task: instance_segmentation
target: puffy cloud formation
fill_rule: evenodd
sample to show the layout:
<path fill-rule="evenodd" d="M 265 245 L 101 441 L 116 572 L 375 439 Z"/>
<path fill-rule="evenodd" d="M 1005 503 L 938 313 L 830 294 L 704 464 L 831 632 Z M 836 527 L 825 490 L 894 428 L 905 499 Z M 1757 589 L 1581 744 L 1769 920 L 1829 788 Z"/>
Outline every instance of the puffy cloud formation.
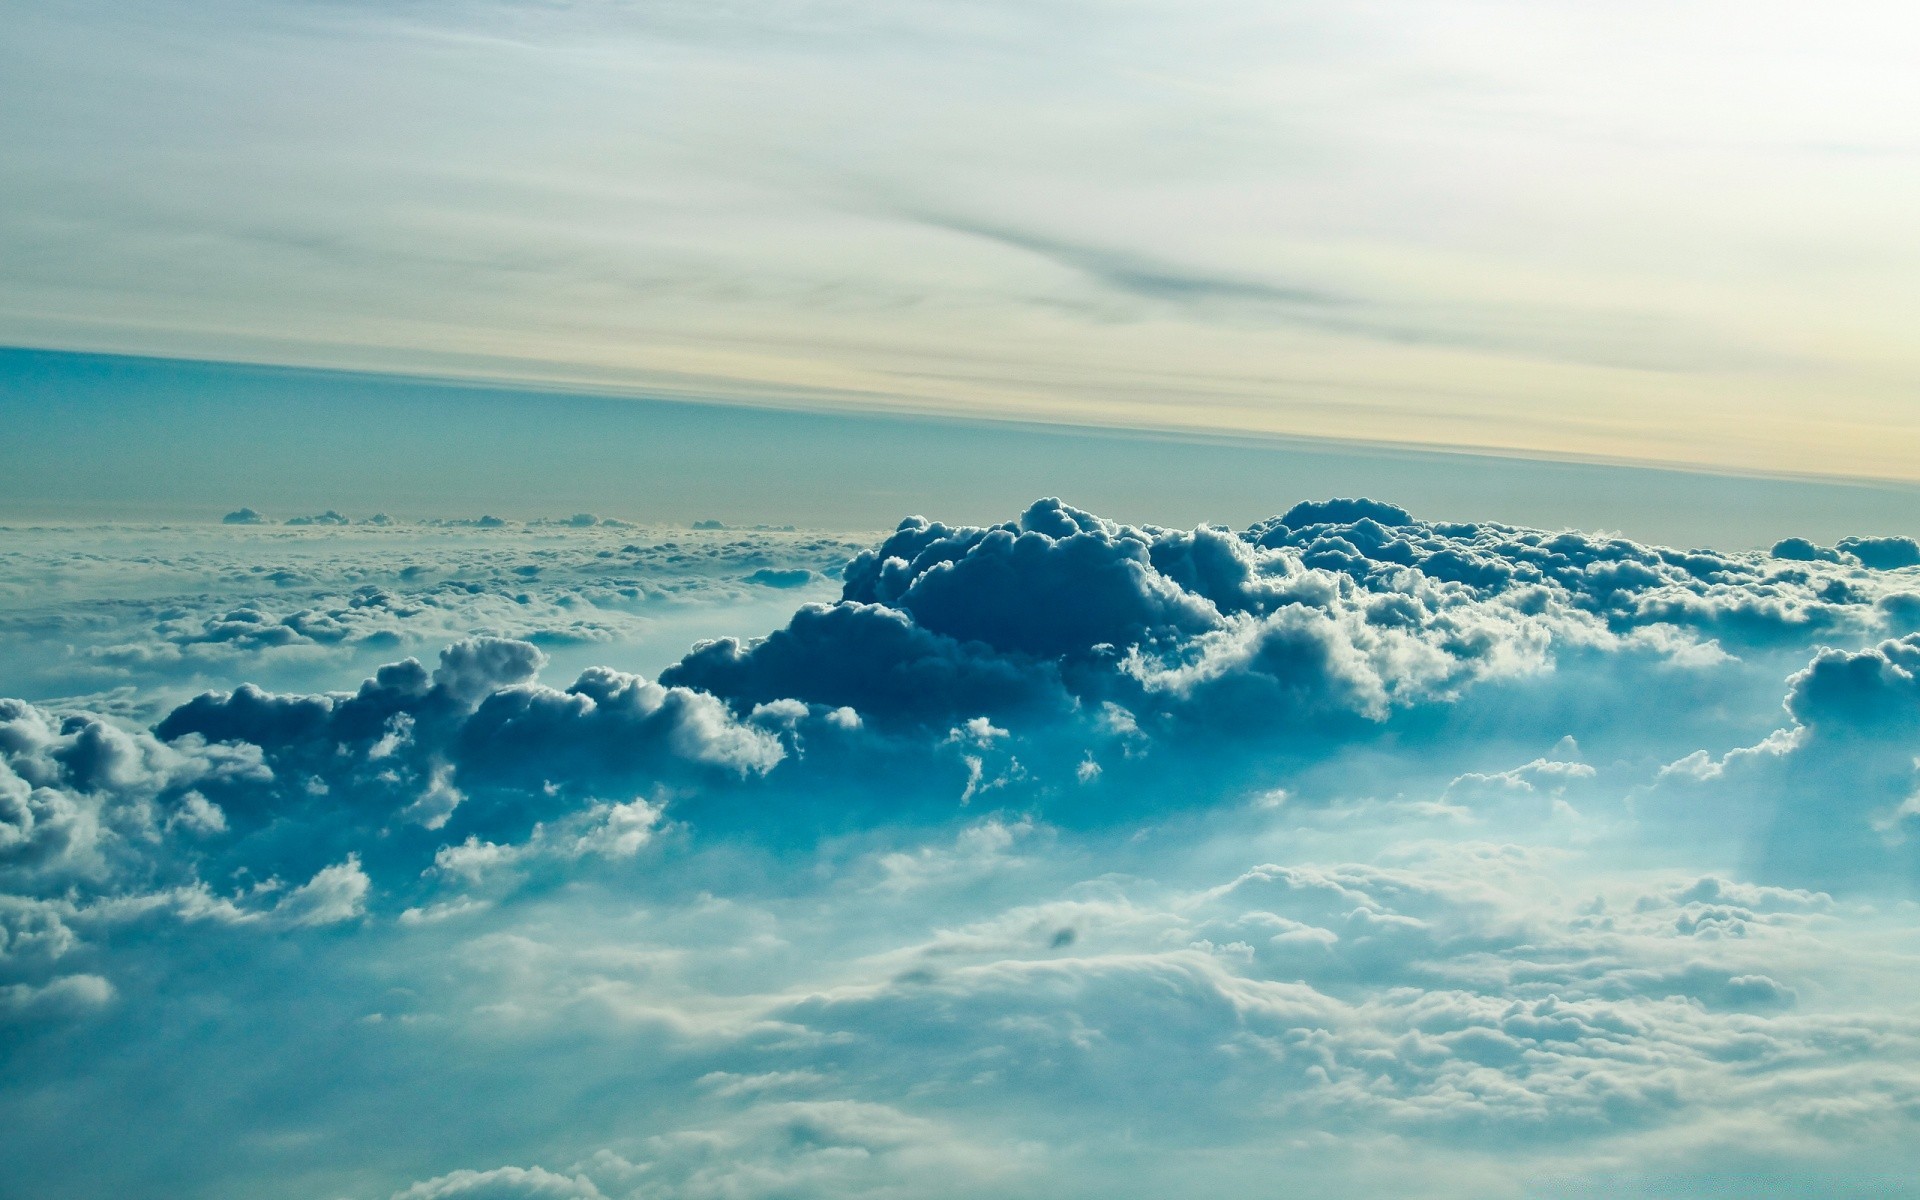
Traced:
<path fill-rule="evenodd" d="M 1809 540 L 1801 537 L 1791 537 L 1776 542 L 1770 550 L 1773 557 L 1791 561 L 1814 562 L 1840 562 L 1839 553 L 1835 550 L 1817 545 Z"/>
<path fill-rule="evenodd" d="M 1836 547 L 1840 552 L 1851 556 L 1867 567 L 1882 570 L 1892 570 L 1920 565 L 1920 544 L 1913 537 L 1897 537 L 1843 538 Z"/>
<path fill-rule="evenodd" d="M 1702 749 L 1664 769 L 1650 798 L 1650 815 L 1669 820 L 1708 818 L 1732 828 L 1756 827 L 1749 850 L 1755 865 L 1776 878 L 1846 891 L 1885 885 L 1888 879 L 1920 880 L 1920 857 L 1912 835 L 1920 832 L 1920 634 L 1853 649 L 1823 648 L 1789 680 L 1785 703 L 1790 723 L 1755 744 L 1716 755 Z"/>
<path fill-rule="evenodd" d="M 10 886 L 57 892 L 83 881 L 110 878 L 127 858 L 175 829 L 188 837 L 224 828 L 224 817 L 199 790 L 251 786 L 271 777 L 256 747 L 194 743 L 176 747 L 146 733 L 130 733 L 103 719 L 82 715 L 60 718 L 18 700 L 0 700 L 0 875 Z"/>
<path fill-rule="evenodd" d="M 957 713 L 986 712 L 1033 704 L 1058 691 L 1056 667 L 995 654 L 989 647 L 964 643 L 925 629 L 906 613 L 882 606 L 844 603 L 803 607 L 786 628 L 749 645 L 727 638 L 701 647 L 662 674 L 663 682 L 682 684 L 722 696 L 741 708 L 786 699 L 799 699 L 896 718 L 919 716 L 938 721 Z"/>
<path fill-rule="evenodd" d="M 17 1187 L 37 1195 L 121 1196 L 166 1178 L 183 1194 L 601 1198 L 1258 1194 L 1278 1178 L 1327 1196 L 1670 1195 L 1714 1179 L 1767 1177 L 1804 1194 L 1899 1193 L 1920 1108 L 1920 1027 L 1907 1012 L 1920 788 L 1920 586 L 1887 538 L 1749 554 L 1653 547 L 1606 535 L 1426 521 L 1377 500 L 1308 501 L 1247 529 L 1131 527 L 1046 499 L 997 527 L 909 519 L 872 546 L 809 535 L 645 532 L 583 521 L 511 529 L 439 528 L 440 557 L 408 526 L 105 535 L 61 576 L 53 546 L 7 564 L 0 585 L 46 570 L 53 592 L 80 590 L 62 679 L 115 670 L 124 690 L 0 701 L 0 1032 L 11 1053 L 0 1130 Z M 22 584 L 15 646 L 54 626 Z M 605 625 L 596 640 L 547 637 L 565 612 Z"/>
<path fill-rule="evenodd" d="M 7 715 L 18 749 L 5 790 L 11 855 L 20 876 L 194 886 L 207 866 L 304 878 L 355 855 L 375 870 L 424 870 L 440 844 L 519 845 L 554 819 L 678 788 L 681 808 L 727 827 L 828 828 L 845 820 L 934 819 L 952 803 L 956 769 L 961 803 L 1025 796 L 1059 822 L 1137 820 L 1144 808 L 1206 806 L 1205 789 L 1274 784 L 1326 795 L 1334 761 L 1386 745 L 1423 746 L 1436 767 L 1460 757 L 1449 722 L 1576 720 L 1635 675 L 1689 706 L 1719 688 L 1721 709 L 1781 687 L 1765 664 L 1809 654 L 1812 640 L 1896 628 L 1914 600 L 1891 571 L 1830 562 L 1647 547 L 1613 537 L 1422 521 L 1376 500 L 1309 501 L 1244 531 L 1126 526 L 1044 499 L 1004 526 L 955 527 L 915 517 L 846 564 L 838 602 L 805 604 L 771 635 L 704 642 L 654 679 L 588 666 L 563 690 L 537 681 L 549 655 L 528 640 L 484 635 L 455 641 L 431 671 L 412 658 L 381 665 L 352 692 L 277 691 L 247 681 L 185 700 L 143 732 L 94 715 L 62 718 L 17 701 Z M 1857 650 L 1823 649 L 1789 683 L 1787 723 L 1750 748 L 1669 756 L 1653 790 L 1712 780 L 1747 763 L 1816 763 L 1856 725 L 1879 751 L 1845 753 L 1853 797 L 1819 806 L 1809 785 L 1781 807 L 1840 818 L 1816 845 L 1860 844 L 1877 827 L 1882 862 L 1905 820 L 1902 704 L 1908 640 Z M 158 625 L 167 642 L 259 658 L 298 644 L 393 643 L 369 634 L 434 608 L 430 597 L 363 588 L 343 610 L 277 616 L 250 606 Z M 1594 767 L 1550 758 L 1490 772 L 1461 757 L 1436 802 L 1455 805 L 1590 786 Z M 630 560 L 685 570 L 681 545 L 623 546 Z M 1170 769 L 1202 789 L 1171 800 L 1152 791 Z M 498 576 L 509 587 L 547 572 L 539 561 Z M 836 804 L 785 800 L 792 790 L 839 793 Z M 1612 715 L 1600 736 L 1635 725 L 1633 715 Z M 451 583 L 461 597 L 492 589 Z"/>
<path fill-rule="evenodd" d="M 1307 503 L 1240 533 L 1210 527 L 1181 531 L 1119 524 L 1043 499 L 1012 523 L 960 528 L 914 518 L 848 565 L 839 603 L 804 607 L 784 629 L 757 640 L 724 639 L 695 650 L 662 679 L 712 692 L 743 708 L 783 698 L 850 707 L 879 722 L 944 722 L 969 715 L 1119 706 L 1133 719 L 1272 733 L 1347 721 L 1382 722 L 1396 711 L 1446 701 L 1477 681 L 1537 674 L 1571 651 L 1636 649 L 1678 657 L 1722 654 L 1721 644 L 1762 651 L 1817 635 L 1854 635 L 1882 627 L 1888 614 L 1874 604 L 1904 596 L 1849 572 L 1782 568 L 1756 556 L 1676 551 L 1576 533 L 1551 534 L 1505 526 L 1425 523 L 1392 506 L 1362 499 Z"/>
<path fill-rule="evenodd" d="M 1805 669 L 1791 678 L 1785 707 L 1801 724 L 1831 736 L 1875 732 L 1887 727 L 1911 727 L 1920 722 L 1920 635 L 1911 635 L 1854 651 L 1823 648 Z"/>
<path fill-rule="evenodd" d="M 266 786 L 214 789 L 234 834 L 270 829 L 291 816 L 335 830 L 392 821 L 441 832 L 471 796 L 477 795 L 476 829 L 525 829 L 557 808 L 581 803 L 606 789 L 634 791 L 713 774 L 738 778 L 765 774 L 786 756 L 779 720 L 740 721 L 714 697 L 606 668 L 590 668 L 563 691 L 536 682 L 547 656 L 526 642 L 480 637 L 449 646 L 432 673 L 412 658 L 382 667 L 354 692 L 284 696 L 246 685 L 229 692 L 203 694 L 177 708 L 155 727 L 154 735 L 164 746 L 219 747 L 259 762 L 272 780 Z"/>
<path fill-rule="evenodd" d="M 1775 544 L 1771 552 L 1774 557 L 1796 561 L 1815 562 L 1839 562 L 1851 560 L 1871 569 L 1893 570 L 1920 565 L 1920 543 L 1911 537 L 1895 536 L 1891 537 L 1849 537 L 1841 539 L 1834 548 L 1821 547 L 1803 538 L 1787 538 Z"/>

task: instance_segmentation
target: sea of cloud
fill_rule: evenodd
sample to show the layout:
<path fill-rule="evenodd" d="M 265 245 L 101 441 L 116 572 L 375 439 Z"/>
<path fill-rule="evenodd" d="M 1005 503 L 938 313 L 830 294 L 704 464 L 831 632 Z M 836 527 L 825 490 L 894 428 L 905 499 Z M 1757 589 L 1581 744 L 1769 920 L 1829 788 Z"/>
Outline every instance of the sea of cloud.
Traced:
<path fill-rule="evenodd" d="M 1902 538 L 1783 543 L 1764 554 L 1665 549 L 1606 535 L 1426 521 L 1374 500 L 1308 502 L 1248 529 L 1127 527 L 1047 499 L 992 529 L 909 519 L 888 536 L 639 528 L 583 516 L 563 523 L 309 523 L 9 530 L 0 560 L 0 693 L 0 773 L 0 1141 L 19 1195 L 253 1197 L 1468 1196 L 1907 1195 L 1920 1121 L 1920 1015 L 1913 1007 L 1920 778 L 1920 545 Z"/>

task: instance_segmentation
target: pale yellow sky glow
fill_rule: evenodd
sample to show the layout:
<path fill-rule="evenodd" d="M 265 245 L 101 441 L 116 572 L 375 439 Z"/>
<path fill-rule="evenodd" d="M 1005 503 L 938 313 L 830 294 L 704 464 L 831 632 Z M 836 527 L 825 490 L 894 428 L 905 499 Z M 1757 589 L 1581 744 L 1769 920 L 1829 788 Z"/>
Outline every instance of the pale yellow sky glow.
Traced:
<path fill-rule="evenodd" d="M 748 402 L 924 411 L 1111 425 L 1279 433 L 1911 480 L 1920 470 L 1920 19 L 1909 5 L 1865 3 L 1109 3 L 242 4 L 11 4 L 0 59 L 0 343 L 489 376 Z"/>

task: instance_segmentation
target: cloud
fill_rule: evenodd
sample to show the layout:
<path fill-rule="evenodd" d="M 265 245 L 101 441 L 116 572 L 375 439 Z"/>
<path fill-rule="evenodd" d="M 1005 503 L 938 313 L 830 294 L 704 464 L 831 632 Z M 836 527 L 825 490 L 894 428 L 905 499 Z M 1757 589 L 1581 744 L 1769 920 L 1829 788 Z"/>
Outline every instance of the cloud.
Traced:
<path fill-rule="evenodd" d="M 1851 555 L 1867 567 L 1878 570 L 1891 570 L 1920 565 L 1920 543 L 1910 537 L 1896 537 L 1842 538 L 1836 548 L 1839 552 Z"/>
<path fill-rule="evenodd" d="M 783 602 L 747 577 L 768 570 L 793 589 L 796 601 L 811 599 L 860 543 L 838 536 L 745 532 L 718 537 L 602 523 L 597 525 L 446 529 L 425 524 L 365 522 L 322 530 L 275 526 L 102 528 L 20 534 L 15 556 L 0 564 L 0 594 L 12 598 L 0 621 L 0 694 L 51 699 L 125 688 L 126 702 L 152 705 L 154 720 L 184 692 L 254 683 L 269 690 L 316 690 L 410 653 L 429 657 L 451 642 L 472 636 L 515 637 L 564 656 L 587 646 L 609 656 L 628 646 L 654 668 L 679 656 L 690 640 L 735 629 L 729 611 L 757 599 L 775 609 Z M 575 654 L 568 668 L 588 665 Z"/>
<path fill-rule="evenodd" d="M 1138 256 L 1057 237 L 956 218 L 922 218 L 927 224 L 1027 252 L 1083 274 L 1107 288 L 1143 299 L 1179 305 L 1197 305 L 1215 302 L 1269 306 L 1297 313 L 1296 319 L 1311 320 L 1316 313 L 1352 307 L 1354 300 L 1309 287 L 1285 285 L 1191 270 L 1148 261 Z"/>
<path fill-rule="evenodd" d="M 146 733 L 129 732 L 99 717 L 77 716 L 61 719 L 19 700 L 0 700 L 0 880 L 58 890 L 85 881 L 101 881 L 143 857 L 141 850 L 171 823 L 191 838 L 216 824 L 215 810 L 202 791 L 255 787 L 272 777 L 256 749 L 239 745 L 209 746 L 199 741 L 177 747 Z"/>
<path fill-rule="evenodd" d="M 344 862 L 322 869 L 311 880 L 288 893 L 273 907 L 274 918 L 292 927 L 324 926 L 352 920 L 363 915 L 370 881 L 355 855 Z"/>
<path fill-rule="evenodd" d="M 510 876 L 518 868 L 547 861 L 574 862 L 591 855 L 613 860 L 630 859 L 656 838 L 664 808 L 640 799 L 618 804 L 596 803 L 554 822 L 537 825 L 524 843 L 504 844 L 483 841 L 472 835 L 459 845 L 443 845 L 434 855 L 432 871 L 476 885 Z"/>
<path fill-rule="evenodd" d="M 1677 551 L 1573 533 L 1549 534 L 1504 526 L 1427 524 L 1392 506 L 1365 499 L 1307 503 L 1238 534 L 1205 526 L 1188 532 L 1121 525 L 1047 499 L 1000 527 L 953 527 L 915 517 L 848 565 L 839 604 L 805 607 L 784 628 L 759 640 L 725 639 L 698 649 L 661 677 L 720 695 L 740 708 L 784 698 L 854 708 L 879 723 L 942 723 L 971 715 L 1117 705 L 1139 718 L 1271 732 L 1334 721 L 1383 722 L 1399 711 L 1448 700 L 1477 683 L 1537 675 L 1578 649 L 1651 651 L 1678 665 L 1724 655 L 1720 642 L 1770 651 L 1818 632 L 1869 631 L 1884 620 L 1876 604 L 1888 595 L 1840 570 L 1829 576 L 1776 568 L 1760 557 Z"/>
<path fill-rule="evenodd" d="M 352 693 L 276 694 L 245 685 L 227 693 L 205 693 L 177 708 L 154 728 L 162 746 L 211 747 L 259 765 L 261 777 L 219 793 L 222 823 L 234 825 L 245 840 L 288 820 L 319 824 L 335 832 L 374 831 L 398 822 L 431 831 L 525 832 L 545 818 L 590 806 L 603 787 L 643 791 L 662 782 L 763 776 L 786 757 L 796 726 L 776 712 L 742 721 L 713 696 L 604 668 L 589 668 L 563 691 L 535 682 L 547 657 L 534 645 L 503 639 L 468 639 L 446 648 L 432 673 L 413 659 L 384 666 Z M 211 803 L 208 783 L 197 799 L 180 801 L 196 816 Z"/>
<path fill-rule="evenodd" d="M 485 1171 L 462 1170 L 417 1183 L 394 1194 L 392 1200 L 598 1200 L 603 1194 L 584 1176 L 565 1177 L 539 1168 L 502 1167 Z"/>
<path fill-rule="evenodd" d="M 1396 302 L 1353 288 L 1330 287 L 1301 279 L 1261 278 L 1243 271 L 1189 266 L 1108 245 L 972 217 L 909 212 L 904 216 L 927 227 L 981 240 L 1030 255 L 1080 277 L 1103 294 L 1095 304 L 1078 297 L 1048 299 L 1059 307 L 1141 319 L 1138 309 L 1169 311 L 1216 328 L 1277 326 L 1397 346 L 1440 346 L 1495 352 L 1559 363 L 1694 371 L 1751 355 L 1695 338 L 1681 338 L 1632 312 L 1593 309 L 1544 313 L 1537 307 Z"/>
<path fill-rule="evenodd" d="M 1829 897 L 1705 878 L 1647 894 L 1617 914 L 1533 908 L 1522 898 L 1543 876 L 1515 861 L 1496 885 L 1441 871 L 1344 865 L 1255 867 L 1225 884 L 1155 903 L 1136 885 L 1132 899 L 1082 897 L 1003 913 L 888 959 L 889 978 L 816 992 L 781 1013 L 814 1033 L 804 1057 L 842 1088 L 860 1080 L 872 1095 L 935 1095 L 964 1109 L 973 1093 L 1020 1097 L 1026 1129 L 1044 1139 L 1062 1104 L 1120 1129 L 1152 1117 L 1160 1144 L 1233 1144 L 1274 1122 L 1346 1136 L 1385 1126 L 1410 1139 L 1514 1148 L 1545 1140 L 1564 1151 L 1586 1139 L 1618 1137 L 1636 1128 L 1714 1122 L 1719 1103 L 1766 1107 L 1809 1086 L 1799 1056 L 1835 1033 L 1823 1018 L 1794 1017 L 1794 990 L 1755 966 L 1799 951 L 1764 947 L 1769 938 L 1809 947 L 1829 934 L 1809 922 L 1834 909 Z M 1746 906 L 1754 927 L 1718 952 L 1673 941 L 1700 937 L 1703 912 Z M 1902 1056 L 1912 1052 L 1912 1029 L 1883 1031 Z M 1843 1069 L 1858 1079 L 1875 1069 L 1857 1056 Z"/>
<path fill-rule="evenodd" d="M 1776 542 L 1771 548 L 1770 552 L 1773 557 L 1791 561 L 1815 562 L 1813 561 L 1838 562 L 1840 558 L 1837 551 L 1816 545 L 1807 539 L 1799 537 L 1791 537 Z"/>
<path fill-rule="evenodd" d="M 393 1200 L 465 1197 L 490 1200 L 673 1196 L 758 1198 L 791 1197 L 879 1197 L 900 1195 L 963 1196 L 1028 1184 L 1038 1146 L 981 1143 L 942 1123 L 883 1105 L 840 1099 L 760 1103 L 711 1126 L 682 1128 L 648 1138 L 630 1157 L 603 1148 L 564 1175 L 535 1167 L 452 1172 L 395 1194 Z"/>
<path fill-rule="evenodd" d="M 38 985 L 19 983 L 0 985 L 0 1021 L 8 1022 L 53 1019 L 83 1015 L 107 1005 L 114 999 L 115 991 L 109 980 L 97 975 L 80 974 L 59 976 L 46 983 Z"/>
<path fill-rule="evenodd" d="M 1703 749 L 1668 765 L 1650 792 L 1645 811 L 1660 822 L 1718 822 L 1749 837 L 1754 867 L 1776 882 L 1845 889 L 1875 886 L 1890 877 L 1912 879 L 1920 867 L 1911 838 L 1920 804 L 1920 682 L 1920 634 L 1853 649 L 1824 648 L 1788 679 L 1784 705 L 1790 721 L 1758 742 L 1716 755 Z"/>
<path fill-rule="evenodd" d="M 352 692 L 274 692 L 250 683 L 202 694 L 171 710 L 145 735 L 91 718 L 56 735 L 51 717 L 28 706 L 8 710 L 20 731 L 6 794 L 16 858 L 62 861 L 61 876 L 162 878 L 206 859 L 307 876 L 343 859 L 380 871 L 363 839 L 398 822 L 443 839 L 433 845 L 393 841 L 379 852 L 426 869 L 438 845 L 527 847 L 539 826 L 663 787 L 688 789 L 679 803 L 719 820 L 726 788 L 836 788 L 880 755 L 910 774 L 883 801 L 898 810 L 957 803 L 1036 804 L 1118 819 L 1148 802 L 1156 755 L 1207 773 L 1273 771 L 1258 754 L 1210 755 L 1201 745 L 1269 746 L 1296 766 L 1457 706 L 1474 690 L 1512 687 L 1594 659 L 1709 676 L 1727 657 L 1705 633 L 1763 651 L 1816 630 L 1872 629 L 1888 596 L 1839 563 L 1825 576 L 1745 557 L 1495 526 L 1431 524 L 1375 500 L 1308 502 L 1241 532 L 1125 526 L 1048 499 L 1003 526 L 949 526 L 915 517 L 847 564 L 839 602 L 806 605 L 765 638 L 704 643 L 653 679 L 604 667 L 586 668 L 563 690 L 537 682 L 550 656 L 526 640 L 481 636 L 454 641 L 431 671 L 411 658 L 380 666 Z M 254 609 L 232 609 L 195 636 L 255 656 L 326 635 L 312 613 L 276 620 Z M 1564 789 L 1593 779 L 1592 767 L 1542 758 L 1522 769 L 1458 770 L 1440 780 L 1439 795 Z M 1866 661 L 1831 651 L 1796 681 L 1788 708 L 1811 729 L 1810 705 L 1842 704 L 1828 677 L 1861 672 Z M 990 719 L 997 739 L 972 749 L 947 735 Z M 374 591 L 347 612 L 393 613 L 393 597 Z M 785 805 L 791 820 L 833 822 L 827 811 Z M 1880 698 L 1849 700 L 1862 712 L 1889 711 Z M 306 825 L 328 831 L 304 844 L 293 831 Z"/>
<path fill-rule="evenodd" d="M 661 675 L 661 682 L 697 688 L 744 707 L 789 699 L 855 709 L 880 719 L 923 718 L 937 721 L 956 711 L 992 711 L 1038 705 L 1064 698 L 1050 666 L 995 655 L 988 647 L 964 642 L 921 628 L 907 614 L 883 606 L 845 603 L 803 607 L 785 628 L 751 643 L 725 638 L 696 649 Z"/>
<path fill-rule="evenodd" d="M 580 650 L 481 632 L 302 688 L 240 680 L 151 704 L 155 718 L 79 711 L 69 702 L 0 701 L 0 1018 L 22 1066 L 0 1098 L 0 1138 L 36 1191 L 124 1194 L 127 1172 L 227 1183 L 270 1171 L 263 1194 L 576 1196 L 1163 1195 L 1199 1187 L 1234 1195 L 1283 1177 L 1356 1198 L 1443 1179 L 1441 1195 L 1513 1194 L 1623 1161 L 1754 1166 L 1754 1136 L 1798 1164 L 1896 1161 L 1920 1111 L 1920 1031 L 1900 1008 L 1920 750 L 1920 634 L 1894 633 L 1902 576 L 1857 562 L 1666 549 L 1604 535 L 1422 520 L 1377 500 L 1310 501 L 1244 530 L 1125 525 L 1049 500 L 996 527 L 910 519 L 848 562 L 834 603 L 742 584 L 756 569 L 785 570 L 768 540 L 550 525 L 551 559 L 525 530 L 435 534 L 512 541 L 491 567 L 410 555 L 433 582 L 354 606 L 387 616 L 442 594 L 513 605 L 547 574 L 573 589 L 609 560 L 642 591 L 685 584 L 751 635 L 698 643 L 657 674 L 579 662 Z M 210 595 L 147 627 L 154 645 L 216 636 L 239 668 L 285 663 L 287 628 L 317 642 L 318 618 Z M 229 530 L 221 536 L 417 540 L 403 527 L 330 532 Z M 84 1153 L 136 1125 L 170 1133 L 116 1155 Z M 144 578 L 170 595 L 181 559 L 155 553 Z"/>
<path fill-rule="evenodd" d="M 1786 707 L 1797 720 L 1814 730 L 1836 735 L 1920 724 L 1920 635 L 1911 635 L 1857 651 L 1822 649 L 1805 669 L 1790 678 Z"/>
<path fill-rule="evenodd" d="M 442 652 L 440 664 L 433 675 L 433 689 L 452 703 L 468 710 L 496 691 L 531 683 L 548 662 L 547 656 L 530 644 L 507 639 L 481 638 L 460 642 Z"/>
<path fill-rule="evenodd" d="M 798 587 L 813 581 L 815 577 L 813 572 L 803 569 L 780 570 L 762 567 L 746 576 L 746 582 L 766 587 L 783 589 Z"/>

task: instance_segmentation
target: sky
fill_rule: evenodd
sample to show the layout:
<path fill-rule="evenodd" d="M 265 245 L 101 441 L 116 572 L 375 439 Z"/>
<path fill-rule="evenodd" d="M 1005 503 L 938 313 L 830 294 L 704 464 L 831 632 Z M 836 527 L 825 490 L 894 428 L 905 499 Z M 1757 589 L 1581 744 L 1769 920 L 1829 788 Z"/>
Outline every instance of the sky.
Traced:
<path fill-rule="evenodd" d="M 16 435 L 0 442 L 0 518 L 17 522 L 210 521 L 245 506 L 280 520 L 332 510 L 350 517 L 560 519 L 583 511 L 625 520 L 802 526 L 841 531 L 884 531 L 912 513 L 989 524 L 1049 493 L 1137 523 L 1250 525 L 1303 497 L 1363 493 L 1387 498 L 1423 515 L 1496 520 L 1545 528 L 1609 529 L 1668 545 L 1763 549 L 1790 535 L 1832 543 L 1849 536 L 1900 535 L 1920 528 L 1920 488 L 1912 484 L 1685 470 L 1328 439 L 1129 430 L 1037 422 L 804 409 L 528 389 L 525 385 L 0 348 L 0 418 Z"/>
<path fill-rule="evenodd" d="M 1566 2 L 1041 3 L 833 0 L 690 4 L 174 0 L 136 5 L 58 2 L 10 5 L 1 52 L 0 344 L 607 386 L 636 394 L 1164 429 L 1263 432 L 1914 481 L 1920 443 L 1913 407 L 1920 83 L 1910 69 L 1920 25 L 1910 6 L 1867 0 L 1820 6 L 1711 0 L 1606 6 Z"/>
<path fill-rule="evenodd" d="M 1913 396 L 1920 19 L 1889 3 L 1252 2 L 171 0 L 0 8 L 0 1163 L 0 1200 L 1165 1200 L 1169 1197 L 1526 1200 L 1912 1196 L 1920 1134 L 1920 431 Z"/>

